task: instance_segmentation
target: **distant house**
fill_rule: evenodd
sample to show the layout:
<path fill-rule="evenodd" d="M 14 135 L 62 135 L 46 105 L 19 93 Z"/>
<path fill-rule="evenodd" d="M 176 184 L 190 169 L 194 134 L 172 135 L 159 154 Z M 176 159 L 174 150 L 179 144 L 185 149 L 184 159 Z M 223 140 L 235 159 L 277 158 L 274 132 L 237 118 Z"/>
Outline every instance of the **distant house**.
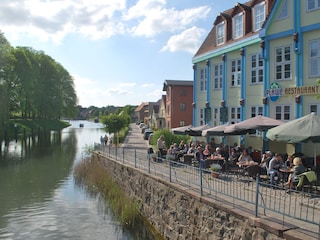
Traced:
<path fill-rule="evenodd" d="M 135 118 L 136 122 L 142 122 L 150 126 L 151 128 L 150 123 L 151 115 L 153 111 L 154 106 L 159 106 L 159 103 L 157 102 L 142 102 L 135 110 Z"/>
<path fill-rule="evenodd" d="M 183 80 L 165 80 L 164 82 L 163 89 L 166 93 L 166 107 L 165 112 L 166 110 L 165 118 L 166 128 L 170 129 L 173 128 L 192 124 L 192 119 L 193 109 L 192 105 L 193 99 L 193 81 Z"/>
<path fill-rule="evenodd" d="M 136 122 L 141 123 L 139 122 L 144 122 L 145 117 L 148 117 L 148 110 L 147 112 L 148 108 L 148 103 L 146 102 L 141 103 L 137 108 L 136 108 L 134 112 L 135 114 L 135 118 Z"/>

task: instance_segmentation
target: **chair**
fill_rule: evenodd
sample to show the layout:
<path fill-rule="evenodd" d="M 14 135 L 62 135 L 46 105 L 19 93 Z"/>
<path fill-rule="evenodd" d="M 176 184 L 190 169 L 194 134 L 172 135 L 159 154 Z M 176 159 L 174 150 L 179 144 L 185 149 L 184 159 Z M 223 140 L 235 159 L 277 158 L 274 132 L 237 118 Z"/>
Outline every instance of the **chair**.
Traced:
<path fill-rule="evenodd" d="M 254 178 L 252 179 L 257 179 L 255 178 L 260 176 L 260 172 L 261 170 L 259 165 L 251 165 L 253 166 L 248 166 L 246 169 L 248 176 Z"/>
<path fill-rule="evenodd" d="M 315 172 L 316 171 L 308 171 L 299 175 L 300 177 L 300 178 L 296 186 L 297 191 L 298 190 L 302 190 L 307 187 L 308 187 L 310 192 L 312 192 L 313 188 L 315 185 L 317 181 L 317 176 Z"/>

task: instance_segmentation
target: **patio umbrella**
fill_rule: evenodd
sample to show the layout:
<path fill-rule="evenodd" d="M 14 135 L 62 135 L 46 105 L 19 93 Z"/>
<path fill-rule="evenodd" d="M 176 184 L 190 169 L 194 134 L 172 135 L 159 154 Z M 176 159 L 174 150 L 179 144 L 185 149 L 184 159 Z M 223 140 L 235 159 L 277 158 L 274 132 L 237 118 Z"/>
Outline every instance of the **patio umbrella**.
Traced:
<path fill-rule="evenodd" d="M 186 130 L 187 130 L 192 127 L 192 125 L 189 125 L 180 127 L 174 128 L 172 128 L 171 131 L 173 134 L 180 135 L 186 135 Z"/>
<path fill-rule="evenodd" d="M 225 135 L 224 131 L 226 127 L 230 125 L 231 124 L 227 123 L 222 125 L 221 125 L 206 129 L 202 131 L 202 136 L 223 136 Z"/>
<path fill-rule="evenodd" d="M 200 125 L 202 126 L 195 127 L 191 127 L 185 131 L 186 134 L 192 136 L 202 136 L 202 131 L 206 130 L 207 129 L 211 127 L 208 125 Z"/>
<path fill-rule="evenodd" d="M 320 143 L 320 116 L 318 116 L 314 113 L 311 113 L 305 116 L 288 122 L 281 125 L 282 126 L 275 127 L 269 130 L 266 134 L 267 138 L 273 141 L 278 141 L 290 143 L 306 143 L 310 141 L 313 143 Z M 314 147 L 314 163 L 316 166 L 316 150 Z"/>
<path fill-rule="evenodd" d="M 242 133 L 248 132 L 249 133 L 255 130 L 266 131 L 271 128 L 281 125 L 284 122 L 260 115 L 257 116 L 252 118 L 248 119 L 238 123 L 233 124 L 227 127 L 226 128 L 224 132 L 227 134 L 234 134 L 239 135 L 239 132 Z"/>

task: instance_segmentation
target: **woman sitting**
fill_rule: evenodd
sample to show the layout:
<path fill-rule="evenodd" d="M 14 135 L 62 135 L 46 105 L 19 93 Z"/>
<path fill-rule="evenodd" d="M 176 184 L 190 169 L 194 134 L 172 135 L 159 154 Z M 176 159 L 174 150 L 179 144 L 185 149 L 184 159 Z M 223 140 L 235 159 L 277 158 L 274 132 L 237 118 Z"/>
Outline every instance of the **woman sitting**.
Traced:
<path fill-rule="evenodd" d="M 293 165 L 294 165 L 293 169 L 293 173 L 290 174 L 288 178 L 288 182 L 284 185 L 288 185 L 289 187 L 290 188 L 286 191 L 289 192 L 290 192 L 290 189 L 293 188 L 293 183 L 299 182 L 300 176 L 298 176 L 304 172 L 305 172 L 305 168 L 303 164 L 302 163 L 302 159 L 299 157 L 295 157 L 293 160 Z"/>
<path fill-rule="evenodd" d="M 252 161 L 252 159 L 248 152 L 248 149 L 246 148 L 244 148 L 238 160 L 239 162 Z"/>

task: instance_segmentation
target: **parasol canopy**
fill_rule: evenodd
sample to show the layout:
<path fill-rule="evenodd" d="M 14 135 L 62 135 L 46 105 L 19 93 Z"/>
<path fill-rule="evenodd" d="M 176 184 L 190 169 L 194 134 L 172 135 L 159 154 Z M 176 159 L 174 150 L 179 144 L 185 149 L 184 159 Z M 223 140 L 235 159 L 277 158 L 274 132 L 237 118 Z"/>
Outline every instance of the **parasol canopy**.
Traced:
<path fill-rule="evenodd" d="M 174 128 L 172 128 L 171 131 L 173 134 L 180 135 L 186 135 L 186 130 L 187 130 L 192 127 L 192 125 L 189 125 L 180 127 Z"/>
<path fill-rule="evenodd" d="M 288 122 L 281 125 L 282 126 L 275 127 L 269 130 L 266 135 L 267 138 L 273 141 L 285 142 L 290 143 L 306 143 L 310 141 L 313 143 L 320 143 L 320 116 L 318 116 L 314 113 L 311 113 L 305 116 Z M 314 145 L 314 165 L 316 165 L 316 148 Z"/>
<path fill-rule="evenodd" d="M 315 113 L 311 113 L 305 116 L 288 122 L 281 125 L 282 126 L 275 127 L 269 130 L 266 135 L 268 139 L 274 141 L 278 141 L 292 143 L 304 143 L 310 141 L 314 143 L 320 143 L 320 116 L 317 116 Z"/>
<path fill-rule="evenodd" d="M 210 128 L 210 126 L 208 125 L 200 125 L 202 126 L 192 127 L 191 127 L 185 131 L 186 134 L 192 136 L 202 136 L 202 132 L 205 130 Z"/>
<path fill-rule="evenodd" d="M 262 131 L 266 131 L 269 129 L 283 124 L 283 122 L 278 120 L 260 115 L 257 116 L 243 121 L 241 121 L 241 122 L 229 125 L 225 130 L 224 133 L 229 134 L 239 134 L 239 132 L 246 133 L 250 133 L 256 130 Z"/>

